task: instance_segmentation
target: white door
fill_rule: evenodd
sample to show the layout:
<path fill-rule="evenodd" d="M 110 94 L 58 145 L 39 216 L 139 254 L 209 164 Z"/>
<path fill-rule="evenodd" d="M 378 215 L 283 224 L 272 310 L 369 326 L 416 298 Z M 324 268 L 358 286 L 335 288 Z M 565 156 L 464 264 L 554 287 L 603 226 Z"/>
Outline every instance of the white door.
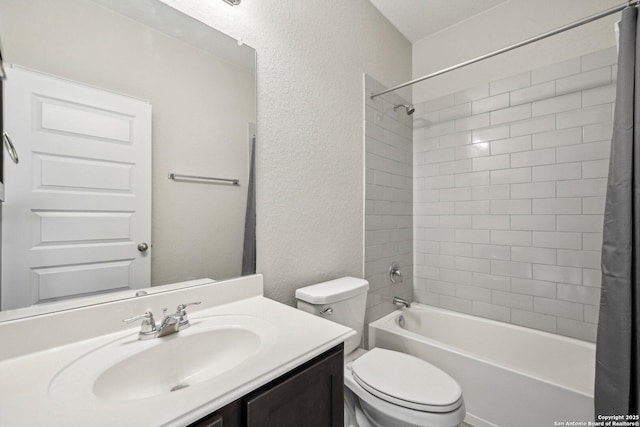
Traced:
<path fill-rule="evenodd" d="M 2 275 L 0 300 L 2 310 L 28 306 L 40 302 L 113 290 L 150 286 L 150 250 L 138 251 L 139 243 L 151 243 L 151 105 L 146 102 L 97 88 L 16 67 L 7 68 L 4 95 L 5 130 L 12 140 L 19 156 L 19 164 L 14 164 L 5 154 L 4 165 L 5 202 L 2 207 Z"/>

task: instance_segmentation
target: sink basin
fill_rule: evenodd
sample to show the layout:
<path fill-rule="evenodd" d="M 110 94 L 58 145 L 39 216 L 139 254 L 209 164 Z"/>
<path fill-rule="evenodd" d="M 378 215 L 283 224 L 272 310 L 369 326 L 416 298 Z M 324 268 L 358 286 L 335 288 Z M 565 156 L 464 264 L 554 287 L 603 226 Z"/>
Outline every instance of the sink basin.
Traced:
<path fill-rule="evenodd" d="M 115 401 L 128 401 L 158 397 L 185 390 L 227 374 L 231 374 L 260 355 L 274 340 L 276 332 L 274 327 L 266 321 L 250 316 L 211 316 L 192 320 L 190 328 L 168 336 L 144 341 L 137 340 L 137 332 L 128 335 L 95 349 L 79 358 L 62 370 L 50 383 L 49 392 L 52 398 L 60 397 L 67 401 L 70 393 L 87 396 L 87 390 L 93 398 Z"/>
<path fill-rule="evenodd" d="M 244 329 L 221 328 L 180 337 L 178 333 L 166 338 L 162 343 L 140 352 L 106 369 L 95 381 L 93 389 L 95 395 L 102 398 L 120 400 L 132 400 L 150 397 L 178 390 L 211 378 L 237 366 L 255 354 L 261 343 L 260 336 L 254 332 Z"/>

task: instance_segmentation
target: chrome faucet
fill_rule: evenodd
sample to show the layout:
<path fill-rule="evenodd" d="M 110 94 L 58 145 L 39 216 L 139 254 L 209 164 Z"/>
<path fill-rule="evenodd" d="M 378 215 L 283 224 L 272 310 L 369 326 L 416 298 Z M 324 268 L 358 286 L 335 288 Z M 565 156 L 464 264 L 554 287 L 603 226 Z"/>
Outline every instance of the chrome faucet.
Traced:
<path fill-rule="evenodd" d="M 167 316 L 167 308 L 163 308 L 163 319 L 158 328 L 157 337 L 161 337 L 175 333 L 179 331 L 179 313 L 175 313 Z"/>
<path fill-rule="evenodd" d="M 409 301 L 402 298 L 395 296 L 397 297 L 393 297 L 393 301 L 392 299 L 393 304 L 400 307 L 401 306 L 405 308 L 410 308 L 411 304 Z"/>
<path fill-rule="evenodd" d="M 168 315 L 167 308 L 163 308 L 163 319 L 159 326 L 156 326 L 153 314 L 149 311 L 142 315 L 135 316 L 127 319 L 123 319 L 123 322 L 127 323 L 142 319 L 141 329 L 138 335 L 138 339 L 144 340 L 173 334 L 189 327 L 190 325 L 185 308 L 192 305 L 197 305 L 201 303 L 200 301 L 178 305 L 175 313 Z"/>

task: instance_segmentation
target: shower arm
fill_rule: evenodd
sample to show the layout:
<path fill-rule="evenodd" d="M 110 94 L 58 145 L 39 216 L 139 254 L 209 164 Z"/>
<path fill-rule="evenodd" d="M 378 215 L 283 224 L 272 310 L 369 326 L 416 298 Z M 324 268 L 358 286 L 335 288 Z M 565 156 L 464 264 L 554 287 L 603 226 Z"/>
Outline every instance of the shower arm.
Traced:
<path fill-rule="evenodd" d="M 632 0 L 598 13 L 558 28 L 552 30 L 503 48 L 446 68 L 410 81 L 371 95 L 371 99 L 393 91 L 433 78 L 501 54 L 527 45 L 547 38 L 578 27 L 603 18 L 623 10 L 628 7 L 637 6 L 640 4 L 640 0 Z"/>

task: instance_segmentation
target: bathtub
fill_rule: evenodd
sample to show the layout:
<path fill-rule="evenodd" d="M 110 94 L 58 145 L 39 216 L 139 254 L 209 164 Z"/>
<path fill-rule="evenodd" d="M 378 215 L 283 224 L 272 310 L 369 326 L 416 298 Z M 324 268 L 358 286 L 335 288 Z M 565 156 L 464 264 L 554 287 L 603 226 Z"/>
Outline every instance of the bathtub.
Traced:
<path fill-rule="evenodd" d="M 467 411 L 466 422 L 476 427 L 498 426 L 507 427 L 535 427 L 554 426 L 554 422 L 581 421 L 593 421 L 593 392 L 595 361 L 595 345 L 584 341 L 415 303 L 408 309 L 399 310 L 371 323 L 369 327 L 370 348 L 380 347 L 404 352 L 428 361 L 446 372 L 458 381 L 462 388 Z"/>

